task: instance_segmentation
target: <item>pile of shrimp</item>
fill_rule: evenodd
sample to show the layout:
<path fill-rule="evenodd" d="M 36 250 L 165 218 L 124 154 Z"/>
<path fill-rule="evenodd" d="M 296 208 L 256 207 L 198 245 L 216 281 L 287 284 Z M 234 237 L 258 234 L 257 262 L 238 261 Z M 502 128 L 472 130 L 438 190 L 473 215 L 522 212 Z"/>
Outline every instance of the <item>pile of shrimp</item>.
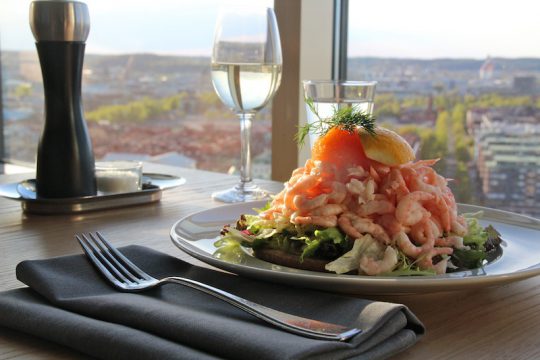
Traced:
<path fill-rule="evenodd" d="M 338 227 L 352 239 L 357 239 L 368 233 L 386 249 L 383 259 L 361 259 L 359 268 L 369 276 L 391 271 L 397 266 L 398 259 L 395 251 L 387 251 L 398 248 L 421 269 L 433 270 L 438 274 L 445 273 L 449 256 L 455 248 L 463 247 L 463 236 L 468 232 L 466 220 L 458 215 L 455 199 L 447 184 L 447 179 L 437 174 L 432 167 L 438 160 L 422 160 L 396 166 L 387 166 L 374 162 L 367 169 L 359 166 L 339 170 L 331 164 L 309 159 L 303 167 L 296 169 L 282 191 L 274 197 L 269 209 L 259 215 L 268 220 L 286 217 L 293 224 L 311 224 L 323 227 Z"/>

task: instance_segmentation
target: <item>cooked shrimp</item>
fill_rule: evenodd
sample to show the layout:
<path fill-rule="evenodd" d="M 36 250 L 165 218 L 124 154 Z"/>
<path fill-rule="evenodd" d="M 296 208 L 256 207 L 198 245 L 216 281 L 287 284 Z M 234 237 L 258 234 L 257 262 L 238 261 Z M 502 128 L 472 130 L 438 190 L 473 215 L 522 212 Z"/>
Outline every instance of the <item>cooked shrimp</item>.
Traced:
<path fill-rule="evenodd" d="M 294 224 L 303 225 L 311 224 L 323 227 L 333 227 L 337 226 L 337 216 L 297 216 L 291 219 Z"/>
<path fill-rule="evenodd" d="M 435 244 L 436 235 L 432 226 L 432 224 L 429 218 L 426 219 L 418 223 L 411 227 L 410 236 L 419 244 L 428 244 L 426 243 Z"/>
<path fill-rule="evenodd" d="M 352 178 L 346 185 L 347 190 L 351 193 L 355 195 L 359 195 L 364 194 L 365 190 L 365 186 L 363 182 L 355 178 Z"/>
<path fill-rule="evenodd" d="M 428 219 L 428 222 L 430 225 L 435 238 L 439 238 L 439 237 L 443 236 L 443 231 L 439 221 L 436 218 L 432 217 Z"/>
<path fill-rule="evenodd" d="M 285 189 L 275 196 L 274 197 L 271 203 L 271 207 L 266 210 L 259 213 L 259 216 L 266 219 L 271 219 L 274 217 L 274 213 L 278 212 L 280 214 L 284 207 L 283 202 L 283 198 L 285 193 Z"/>
<path fill-rule="evenodd" d="M 435 201 L 430 202 L 425 205 L 426 209 L 436 218 L 437 218 L 444 231 L 450 231 L 451 225 L 451 211 L 448 206 L 446 202 L 441 196 L 435 197 Z"/>
<path fill-rule="evenodd" d="M 302 175 L 304 174 L 305 168 L 306 167 L 300 167 L 294 170 L 293 171 L 291 175 L 291 179 L 295 177 L 295 176 Z"/>
<path fill-rule="evenodd" d="M 421 191 L 432 194 L 436 196 L 442 196 L 442 191 L 438 186 L 432 185 L 428 183 L 423 181 L 420 177 L 413 177 L 411 181 L 410 191 Z"/>
<path fill-rule="evenodd" d="M 347 190 L 346 186 L 342 183 L 338 181 L 333 181 L 322 185 L 323 189 L 329 191 L 328 196 L 328 203 L 340 204 L 344 201 L 347 195 Z"/>
<path fill-rule="evenodd" d="M 307 195 L 297 195 L 293 197 L 293 202 L 297 210 L 301 212 L 306 213 L 314 209 L 322 206 L 326 204 L 328 196 L 327 194 L 321 194 L 310 199 Z"/>
<path fill-rule="evenodd" d="M 448 183 L 447 179 L 440 175 L 436 174 L 434 184 L 443 189 L 447 187 Z"/>
<path fill-rule="evenodd" d="M 374 196 L 377 186 L 376 182 L 372 179 L 370 179 L 366 182 L 365 187 L 365 195 L 364 199 L 367 201 L 375 199 L 374 198 Z"/>
<path fill-rule="evenodd" d="M 427 159 L 415 161 L 416 162 L 406 164 L 405 166 L 409 166 L 412 168 L 419 168 L 425 166 L 432 166 L 436 164 L 440 159 L 438 158 L 436 159 Z"/>
<path fill-rule="evenodd" d="M 310 159 L 307 159 L 305 164 L 303 168 L 303 173 L 308 174 L 312 171 L 311 170 L 315 165 L 315 161 L 313 159 L 309 158 Z"/>
<path fill-rule="evenodd" d="M 367 256 L 361 256 L 359 268 L 368 275 L 376 275 L 392 271 L 396 267 L 398 260 L 398 256 L 397 251 L 390 246 L 387 246 L 385 250 L 383 258 L 381 260 L 377 260 Z"/>
<path fill-rule="evenodd" d="M 289 190 L 289 192 L 293 192 L 295 194 L 299 194 L 297 193 L 303 192 L 313 187 L 318 183 L 320 179 L 315 175 L 305 175 L 305 174 L 293 185 Z"/>
<path fill-rule="evenodd" d="M 437 266 L 437 264 L 433 264 L 433 257 L 440 255 L 450 255 L 453 253 L 453 249 L 449 247 L 435 247 L 423 254 L 418 260 L 418 264 L 420 268 L 427 269 L 434 269 L 438 275 L 446 272 L 446 262 L 442 264 L 444 264 L 444 271 L 442 271 L 443 266 L 441 265 Z"/>
<path fill-rule="evenodd" d="M 338 226 L 348 235 L 352 238 L 355 239 L 362 237 L 362 234 L 354 227 L 352 223 L 352 219 L 356 216 L 352 213 L 348 212 L 343 214 L 338 218 Z"/>
<path fill-rule="evenodd" d="M 381 177 L 388 175 L 391 170 L 392 169 L 388 166 L 380 163 L 374 163 L 373 162 L 372 167 Z"/>
<path fill-rule="evenodd" d="M 402 197 L 410 192 L 401 173 L 398 169 L 392 169 L 381 187 L 380 192 L 384 194 L 391 195 L 396 195 L 398 199 L 401 199 Z"/>
<path fill-rule="evenodd" d="M 422 247 L 418 247 L 412 243 L 408 236 L 405 232 L 399 232 L 394 236 L 393 240 L 402 251 L 408 256 L 413 258 L 417 258 L 423 251 Z"/>
<path fill-rule="evenodd" d="M 428 166 L 422 166 L 416 170 L 419 176 L 418 178 L 423 182 L 432 185 L 436 185 L 436 182 L 435 184 L 437 174 L 434 169 Z"/>
<path fill-rule="evenodd" d="M 299 194 L 308 190 L 313 187 L 317 185 L 319 181 L 318 177 L 314 175 L 304 175 L 300 178 L 293 184 L 289 183 L 286 187 L 286 192 L 284 197 L 284 201 L 286 206 L 291 209 L 296 210 L 296 206 L 294 203 L 294 197 Z"/>
<path fill-rule="evenodd" d="M 401 232 L 408 232 L 410 228 L 407 228 L 401 225 L 396 219 L 394 215 L 395 214 L 384 214 L 376 219 L 375 222 L 383 227 L 390 236 L 392 237 L 398 233 Z"/>
<path fill-rule="evenodd" d="M 364 168 L 360 166 L 356 166 L 358 167 L 355 167 L 347 169 L 347 176 L 349 179 L 353 179 L 352 178 L 361 180 L 366 178 L 368 175 L 368 174 Z"/>
<path fill-rule="evenodd" d="M 390 244 L 390 239 L 383 227 L 375 223 L 370 219 L 366 218 L 362 218 L 354 214 L 350 213 L 345 213 L 340 216 L 338 223 L 344 232 L 356 239 L 362 235 L 368 233 L 372 235 L 376 239 L 386 244 Z M 345 227 L 341 227 L 343 223 Z"/>
<path fill-rule="evenodd" d="M 395 211 L 395 206 L 390 201 L 386 200 L 378 200 L 374 199 L 374 200 L 369 201 L 364 204 L 360 205 L 359 212 L 358 210 L 358 215 L 363 216 L 368 216 L 374 214 L 382 215 L 392 213 Z"/>
<path fill-rule="evenodd" d="M 423 202 L 429 201 L 434 199 L 434 196 L 425 192 L 415 191 L 403 197 L 399 202 L 396 208 L 396 219 L 401 223 L 406 226 L 413 225 L 430 216 L 430 214 L 422 205 Z"/>
<path fill-rule="evenodd" d="M 334 179 L 337 172 L 336 166 L 333 164 L 327 162 L 323 162 L 318 160 L 317 161 L 313 161 L 314 166 L 312 167 L 310 171 L 310 175 L 314 175 L 319 177 L 322 181 L 330 181 Z"/>
<path fill-rule="evenodd" d="M 343 206 L 339 204 L 327 204 L 314 209 L 310 212 L 310 215 L 315 216 L 324 216 L 337 215 L 341 214 L 344 210 Z"/>
<path fill-rule="evenodd" d="M 381 182 L 381 178 L 377 171 L 371 166 L 369 172 L 371 176 L 375 181 L 375 182 L 379 183 Z"/>
<path fill-rule="evenodd" d="M 447 205 L 450 211 L 450 213 L 452 217 L 453 218 L 457 217 L 457 204 L 455 200 L 454 196 L 449 188 L 447 188 L 444 193 L 443 195 L 443 199 Z"/>
<path fill-rule="evenodd" d="M 370 200 L 373 200 L 377 185 L 373 179 L 369 178 L 363 182 L 359 180 L 355 179 L 351 179 L 349 183 L 346 184 L 347 190 L 352 194 L 358 196 L 358 203 L 362 204 Z"/>
<path fill-rule="evenodd" d="M 450 236 L 446 237 L 442 237 L 438 238 L 434 241 L 436 246 L 445 247 L 452 247 L 458 249 L 463 248 L 464 246 L 463 242 L 463 238 L 459 236 Z"/>
<path fill-rule="evenodd" d="M 464 218 L 460 216 L 457 216 L 456 218 L 452 220 L 451 225 L 451 231 L 455 234 L 459 236 L 462 236 L 466 235 L 468 231 L 468 227 L 466 222 Z"/>

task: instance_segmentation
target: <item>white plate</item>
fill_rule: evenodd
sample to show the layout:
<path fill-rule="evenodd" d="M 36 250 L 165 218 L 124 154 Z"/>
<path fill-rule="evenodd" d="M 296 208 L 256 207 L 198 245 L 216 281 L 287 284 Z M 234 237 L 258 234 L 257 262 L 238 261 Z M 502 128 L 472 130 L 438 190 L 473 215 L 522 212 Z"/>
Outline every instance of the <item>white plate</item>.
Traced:
<path fill-rule="evenodd" d="M 386 294 L 431 292 L 466 289 L 503 284 L 535 276 L 540 274 L 540 220 L 504 211 L 469 205 L 459 205 L 460 212 L 474 212 L 482 210 L 484 214 L 480 222 L 484 226 L 491 224 L 501 233 L 503 241 L 502 246 L 503 253 L 500 258 L 479 269 L 442 275 L 421 277 L 395 277 L 343 275 L 316 272 L 294 269 L 269 263 L 254 257 L 246 249 L 246 254 L 240 263 L 230 263 L 212 256 L 216 249 L 213 244 L 219 237 L 219 230 L 226 224 L 234 224 L 241 214 L 254 213 L 253 209 L 262 207 L 265 202 L 252 202 L 224 206 L 196 213 L 179 220 L 171 229 L 172 242 L 183 251 L 204 262 L 227 271 L 252 278 L 304 287 L 351 294 Z"/>

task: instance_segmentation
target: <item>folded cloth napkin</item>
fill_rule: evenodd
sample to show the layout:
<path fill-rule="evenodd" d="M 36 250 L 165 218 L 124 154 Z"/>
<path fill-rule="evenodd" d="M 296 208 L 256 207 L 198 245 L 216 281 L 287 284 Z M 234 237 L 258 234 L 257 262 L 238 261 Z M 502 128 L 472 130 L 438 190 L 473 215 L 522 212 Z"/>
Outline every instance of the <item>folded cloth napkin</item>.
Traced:
<path fill-rule="evenodd" d="M 111 359 L 211 359 L 219 358 L 238 359 L 376 359 L 389 357 L 413 345 L 424 331 L 423 324 L 403 305 L 371 301 L 345 296 L 257 281 L 192 265 L 176 258 L 141 246 L 129 246 L 120 250 L 141 268 L 157 278 L 174 275 L 195 279 L 273 308 L 310 318 L 360 327 L 364 331 L 347 342 L 324 341 L 305 338 L 279 330 L 220 300 L 188 287 L 172 284 L 140 293 L 123 293 L 116 290 L 106 282 L 82 254 L 44 260 L 24 261 L 17 266 L 17 277 L 30 287 L 0 293 L 0 325 L 49 340 L 98 358 Z"/>

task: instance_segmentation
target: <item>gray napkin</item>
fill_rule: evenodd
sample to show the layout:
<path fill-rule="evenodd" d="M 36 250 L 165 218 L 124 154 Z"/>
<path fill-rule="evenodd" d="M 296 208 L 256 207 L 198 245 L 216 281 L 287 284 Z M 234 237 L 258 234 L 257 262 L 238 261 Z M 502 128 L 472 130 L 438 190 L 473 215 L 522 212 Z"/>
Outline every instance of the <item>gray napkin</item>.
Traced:
<path fill-rule="evenodd" d="M 226 303 L 195 290 L 183 286 L 172 284 L 141 293 L 122 293 L 115 290 L 100 276 L 83 255 L 76 255 L 36 261 L 24 261 L 17 266 L 17 277 L 30 287 L 0 293 L 0 325 L 46 339 L 95 357 L 107 359 L 209 359 L 219 358 L 240 359 L 372 359 L 387 358 L 413 345 L 424 331 L 423 324 L 403 305 L 371 301 L 350 297 L 256 281 L 191 265 L 171 256 L 140 246 L 130 246 L 121 249 L 134 263 L 155 277 L 174 275 L 192 278 L 276 309 L 315 319 L 360 327 L 364 331 L 348 342 L 323 341 L 305 338 L 279 330 Z"/>

